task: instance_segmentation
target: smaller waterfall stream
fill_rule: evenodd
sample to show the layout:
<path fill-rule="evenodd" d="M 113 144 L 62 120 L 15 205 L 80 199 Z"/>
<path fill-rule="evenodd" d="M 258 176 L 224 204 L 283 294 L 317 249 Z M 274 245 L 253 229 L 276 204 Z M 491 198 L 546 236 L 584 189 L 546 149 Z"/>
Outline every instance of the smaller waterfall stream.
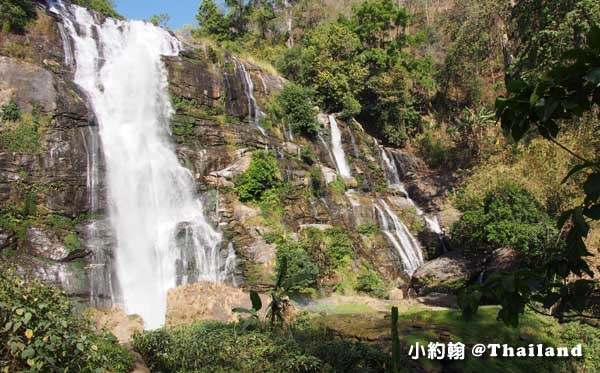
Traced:
<path fill-rule="evenodd" d="M 401 181 L 397 165 L 393 158 L 389 155 L 387 150 L 382 146 L 379 146 L 381 157 L 388 183 L 388 187 L 398 190 L 404 194 L 410 205 L 414 207 L 417 214 L 423 218 L 427 226 L 430 231 L 439 235 L 443 234 L 438 220 L 436 216 L 427 216 L 422 209 L 411 199 L 409 194 L 404 185 Z"/>
<path fill-rule="evenodd" d="M 339 173 L 342 177 L 349 178 L 352 176 L 351 173 L 350 168 L 347 162 L 344 150 L 342 144 L 341 132 L 333 115 L 329 115 L 329 119 L 331 136 L 332 151 L 334 156 L 337 168 Z"/>
<path fill-rule="evenodd" d="M 247 70 L 245 65 L 235 57 L 231 57 L 236 65 L 236 67 L 241 74 L 243 78 L 244 87 L 248 102 L 248 109 L 249 117 L 253 125 L 259 129 L 263 136 L 266 136 L 266 132 L 264 128 L 260 125 L 260 119 L 266 115 L 261 111 L 261 110 L 254 95 L 254 84 L 248 71 Z"/>
<path fill-rule="evenodd" d="M 382 232 L 386 235 L 400 256 L 406 272 L 410 275 L 424 262 L 422 251 L 419 243 L 410 232 L 406 226 L 389 206 L 385 200 L 381 199 L 374 204 L 379 219 Z"/>

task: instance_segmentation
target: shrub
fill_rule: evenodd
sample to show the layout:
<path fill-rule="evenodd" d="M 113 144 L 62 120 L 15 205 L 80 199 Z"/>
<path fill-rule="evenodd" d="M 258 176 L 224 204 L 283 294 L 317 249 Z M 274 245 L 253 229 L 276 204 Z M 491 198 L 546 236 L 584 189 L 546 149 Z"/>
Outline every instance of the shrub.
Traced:
<path fill-rule="evenodd" d="M 313 146 L 309 144 L 302 147 L 300 151 L 300 159 L 305 163 L 310 166 L 311 166 L 315 163 L 317 158 L 315 150 Z"/>
<path fill-rule="evenodd" d="M 310 171 L 310 181 L 311 191 L 312 195 L 318 198 L 322 197 L 325 193 L 325 182 L 323 174 L 319 166 L 313 166 Z"/>
<path fill-rule="evenodd" d="M 118 345 L 115 337 L 105 331 L 96 331 L 87 320 L 73 314 L 72 304 L 66 296 L 57 289 L 47 286 L 36 280 L 24 281 L 11 270 L 0 272 L 0 371 L 27 371 L 31 372 L 48 371 L 58 371 L 89 372 L 96 371 L 129 372 L 133 366 L 133 358 L 126 349 Z"/>
<path fill-rule="evenodd" d="M 294 133 L 310 136 L 314 136 L 318 132 L 319 126 L 315 116 L 312 100 L 313 92 L 309 89 L 294 83 L 289 83 L 284 88 L 278 97 L 277 102 L 282 111 L 282 115 L 289 125 Z"/>
<path fill-rule="evenodd" d="M 282 264 L 285 260 L 287 267 L 285 273 L 286 280 L 293 284 L 288 290 L 299 292 L 310 292 L 310 289 L 315 287 L 319 272 L 319 267 L 315 264 L 303 245 L 297 241 L 284 239 L 278 242 L 276 255 L 277 265 L 277 273 L 281 273 Z"/>
<path fill-rule="evenodd" d="M 323 370 L 322 362 L 316 357 L 304 353 L 298 343 L 292 339 L 288 339 L 266 330 L 246 330 L 234 324 L 206 323 L 199 323 L 189 326 L 183 326 L 168 330 L 161 329 L 154 331 L 135 334 L 132 345 L 143 357 L 152 372 L 184 372 L 199 371 L 206 372 L 213 371 L 222 372 L 226 371 L 247 372 L 315 372 Z"/>
<path fill-rule="evenodd" d="M 19 32 L 24 30 L 25 27 L 31 20 L 36 18 L 36 12 L 35 3 L 31 0 L 3 0 L 0 4 L 0 32 L 7 33 L 10 31 L 15 31 Z"/>
<path fill-rule="evenodd" d="M 506 184 L 487 193 L 479 205 L 472 202 L 462 217 L 452 228 L 453 241 L 458 245 L 468 251 L 479 251 L 507 246 L 512 248 L 529 257 L 534 257 L 542 254 L 549 241 L 556 238 L 557 232 L 549 217 L 530 193 L 518 185 L 512 184 Z"/>
<path fill-rule="evenodd" d="M 19 107 L 12 97 L 7 104 L 2 107 L 1 112 L 2 110 L 2 114 L 1 116 L 3 121 L 15 121 L 19 120 L 21 116 L 21 112 Z"/>
<path fill-rule="evenodd" d="M 70 232 L 64 237 L 64 242 L 66 249 L 70 251 L 74 251 L 80 249 L 82 245 L 81 241 L 79 237 L 76 233 L 72 232 Z"/>
<path fill-rule="evenodd" d="M 0 147 L 9 151 L 19 153 L 35 153 L 39 152 L 41 148 L 40 139 L 40 128 L 43 128 L 42 120 L 47 121 L 47 117 L 43 118 L 37 113 L 22 115 L 19 109 L 9 108 L 4 107 L 2 115 L 4 121 L 10 120 L 4 127 L 0 133 Z"/>
<path fill-rule="evenodd" d="M 271 152 L 264 150 L 260 150 L 253 153 L 251 162 L 249 168 L 237 178 L 235 182 L 236 187 L 236 191 L 241 201 L 248 201 L 252 200 L 259 201 L 265 191 L 278 187 L 281 182 L 278 162 Z"/>
<path fill-rule="evenodd" d="M 324 231 L 324 241 L 326 248 L 326 253 L 328 261 L 333 268 L 338 268 L 346 266 L 351 261 L 354 256 L 354 252 L 350 238 L 341 228 L 332 228 Z"/>
<path fill-rule="evenodd" d="M 387 286 L 381 279 L 377 273 L 371 268 L 365 267 L 360 274 L 357 279 L 357 284 L 355 288 L 356 291 L 364 292 L 380 298 L 386 298 L 388 295 Z"/>

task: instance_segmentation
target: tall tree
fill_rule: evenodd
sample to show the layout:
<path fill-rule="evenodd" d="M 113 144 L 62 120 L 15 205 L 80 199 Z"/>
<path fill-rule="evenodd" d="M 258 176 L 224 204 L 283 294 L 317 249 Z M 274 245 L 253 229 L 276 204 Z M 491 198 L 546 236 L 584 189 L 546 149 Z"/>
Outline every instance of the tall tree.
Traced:
<path fill-rule="evenodd" d="M 227 21 L 221 10 L 219 9 L 214 0 L 202 0 L 196 17 L 200 26 L 200 32 L 205 35 L 220 40 L 224 40 L 228 39 L 230 35 Z"/>

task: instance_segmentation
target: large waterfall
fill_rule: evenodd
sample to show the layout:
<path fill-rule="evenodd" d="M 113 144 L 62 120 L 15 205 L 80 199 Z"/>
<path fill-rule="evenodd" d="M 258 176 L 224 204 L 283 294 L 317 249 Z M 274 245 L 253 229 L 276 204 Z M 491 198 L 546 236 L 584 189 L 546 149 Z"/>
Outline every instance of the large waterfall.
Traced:
<path fill-rule="evenodd" d="M 347 178 L 352 177 L 351 173 L 350 168 L 347 162 L 344 150 L 342 144 L 341 132 L 333 115 L 329 115 L 329 122 L 330 126 L 331 136 L 332 149 L 338 171 L 341 176 Z"/>
<path fill-rule="evenodd" d="M 167 74 L 160 56 L 179 54 L 179 42 L 166 31 L 141 21 L 118 21 L 109 18 L 101 22 L 85 9 L 77 6 L 67 6 L 57 2 L 53 9 L 62 16 L 65 29 L 72 42 L 76 82 L 87 95 L 98 120 L 100 138 L 106 164 L 106 182 L 108 190 L 108 209 L 111 225 L 116 237 L 115 262 L 121 301 L 126 312 L 142 315 L 147 328 L 159 327 L 164 323 L 167 291 L 178 284 L 202 279 L 216 281 L 223 279 L 227 260 L 220 255 L 221 235 L 206 220 L 201 202 L 195 194 L 195 185 L 191 173 L 179 163 L 170 140 L 169 120 L 172 112 L 168 90 Z"/>

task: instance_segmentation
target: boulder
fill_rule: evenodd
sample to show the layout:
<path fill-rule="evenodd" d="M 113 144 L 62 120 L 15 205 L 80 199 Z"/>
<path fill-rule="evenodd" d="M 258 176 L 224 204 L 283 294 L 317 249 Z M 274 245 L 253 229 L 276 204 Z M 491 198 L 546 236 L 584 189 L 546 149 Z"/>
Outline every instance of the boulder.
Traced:
<path fill-rule="evenodd" d="M 432 292 L 451 293 L 465 285 L 483 269 L 477 260 L 470 259 L 457 252 L 451 252 L 425 263 L 419 267 L 413 275 L 411 282 L 411 286 L 417 291 L 419 295 L 424 295 Z"/>

